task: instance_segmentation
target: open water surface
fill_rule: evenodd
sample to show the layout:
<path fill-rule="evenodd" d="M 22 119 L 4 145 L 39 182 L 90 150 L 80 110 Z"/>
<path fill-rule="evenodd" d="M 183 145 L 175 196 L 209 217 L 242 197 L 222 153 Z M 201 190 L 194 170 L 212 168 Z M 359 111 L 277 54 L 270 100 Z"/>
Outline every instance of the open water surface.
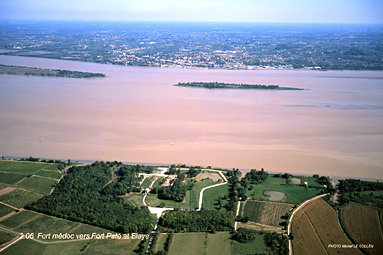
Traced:
<path fill-rule="evenodd" d="M 0 75 L 0 155 L 28 157 L 63 158 L 113 161 L 182 163 L 195 165 L 257 169 L 263 168 L 268 171 L 375 178 L 383 178 L 383 71 L 341 71 L 269 70 L 246 71 L 242 70 L 198 70 L 194 69 L 126 67 L 59 60 L 6 56 L 0 56 L 0 64 L 29 66 L 52 69 L 63 69 L 105 73 L 107 78 L 78 79 L 5 75 Z M 175 87 L 176 82 L 211 81 L 258 84 L 277 84 L 281 86 L 305 88 L 301 91 L 239 90 L 215 90 Z"/>

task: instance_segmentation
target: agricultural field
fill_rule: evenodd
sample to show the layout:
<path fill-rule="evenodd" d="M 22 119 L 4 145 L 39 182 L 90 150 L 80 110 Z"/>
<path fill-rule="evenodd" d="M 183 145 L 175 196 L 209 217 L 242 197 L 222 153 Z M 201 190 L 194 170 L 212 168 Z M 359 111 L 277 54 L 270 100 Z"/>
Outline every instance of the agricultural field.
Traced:
<path fill-rule="evenodd" d="M 60 164 L 54 163 L 49 163 L 48 165 L 47 163 L 43 169 L 47 170 L 51 170 L 59 172 L 58 171 L 58 165 Z"/>
<path fill-rule="evenodd" d="M 207 254 L 226 255 L 230 255 L 231 253 L 231 248 L 230 246 L 231 242 L 230 237 L 230 233 L 228 232 L 218 232 L 214 234 L 208 234 L 207 240 L 206 251 Z"/>
<path fill-rule="evenodd" d="M 38 214 L 34 212 L 30 211 L 23 210 L 1 221 L 0 224 L 6 227 L 13 229 L 34 218 L 38 216 Z"/>
<path fill-rule="evenodd" d="M 49 255 L 53 254 L 58 255 L 65 255 L 80 254 L 82 248 L 86 245 L 88 241 L 84 240 L 85 241 L 80 241 L 60 243 L 52 244 L 45 244 L 39 243 L 35 241 L 27 239 L 23 239 L 4 250 L 1 254 L 2 255 Z"/>
<path fill-rule="evenodd" d="M 17 184 L 17 187 L 21 187 L 26 189 L 35 191 L 39 193 L 47 194 L 51 194 L 50 193 L 53 187 L 57 182 L 57 180 L 41 177 L 36 176 L 33 176 L 26 178 Z"/>
<path fill-rule="evenodd" d="M 286 195 L 286 199 L 282 202 L 293 204 L 298 204 L 308 199 L 317 195 L 322 189 L 316 188 L 309 188 L 305 189 L 305 187 L 294 185 L 286 185 L 286 179 L 282 178 L 278 178 L 269 176 L 263 183 L 250 185 L 252 188 L 247 190 L 246 193 L 247 196 L 252 198 L 255 200 L 266 200 L 268 196 L 265 196 L 265 192 L 269 190 L 272 191 L 282 192 Z"/>
<path fill-rule="evenodd" d="M 80 253 L 86 255 L 103 254 L 119 254 L 135 255 L 138 254 L 134 252 L 140 241 L 141 240 L 135 239 L 128 239 L 112 240 L 108 239 L 110 240 L 93 240 L 89 245 L 84 252 Z"/>
<path fill-rule="evenodd" d="M 160 233 L 158 237 L 157 243 L 155 249 L 153 249 L 157 252 L 160 251 L 164 251 L 164 246 L 166 241 L 169 234 L 165 233 Z"/>
<path fill-rule="evenodd" d="M 331 245 L 336 244 L 348 245 L 352 246 L 351 242 L 342 231 L 338 225 L 336 212 L 331 206 L 322 199 L 318 199 L 301 208 L 295 215 L 292 221 L 292 233 L 294 237 L 293 246 L 293 254 L 299 255 L 304 254 L 312 254 L 312 252 L 316 250 L 316 254 L 325 254 L 334 255 L 339 253 L 348 255 L 349 254 L 363 254 L 360 250 L 353 248 L 339 248 L 331 247 Z"/>
<path fill-rule="evenodd" d="M 159 199 L 156 194 L 148 194 L 146 197 L 145 201 L 149 206 L 156 207 L 160 206 L 161 202 L 162 203 L 166 206 L 165 207 L 173 208 L 184 207 L 185 205 L 185 203 L 181 203 L 177 202 L 171 200 Z"/>
<path fill-rule="evenodd" d="M 21 233 L 35 233 L 36 236 L 39 233 L 69 233 L 73 231 L 78 227 L 79 227 L 80 223 L 57 218 L 45 215 L 40 215 L 32 220 L 14 229 L 14 231 Z"/>
<path fill-rule="evenodd" d="M 43 196 L 40 194 L 35 193 L 20 189 L 16 189 L 12 191 L 7 193 L 0 196 L 0 201 L 17 208 L 22 208 L 26 205 L 37 200 Z"/>
<path fill-rule="evenodd" d="M 382 224 L 380 214 L 383 214 L 377 210 L 368 207 L 355 204 L 348 204 L 347 207 L 342 210 L 343 225 L 346 231 L 354 241 L 358 244 L 373 244 L 375 248 L 369 249 L 363 249 L 367 254 L 376 255 L 380 254 L 383 250 L 383 241 Z"/>
<path fill-rule="evenodd" d="M 6 173 L 0 172 L 0 183 L 10 184 L 14 184 L 20 181 L 26 177 L 27 177 L 27 174 L 11 173 Z"/>
<path fill-rule="evenodd" d="M 284 221 L 283 216 L 292 209 L 294 205 L 292 204 L 281 203 L 273 202 L 251 201 L 246 201 L 244 207 L 242 217 L 249 217 L 249 220 L 258 223 L 271 226 L 277 227 L 281 227 L 280 223 Z"/>
<path fill-rule="evenodd" d="M 186 255 L 205 254 L 205 247 L 204 243 L 207 238 L 206 237 L 207 233 L 176 233 L 178 234 L 174 234 L 171 246 L 169 253 L 169 255 L 177 255 L 181 254 Z"/>
<path fill-rule="evenodd" d="M 39 176 L 46 177 L 57 179 L 60 179 L 61 178 L 61 174 L 60 173 L 56 171 L 46 170 L 40 170 L 34 174 Z"/>
<path fill-rule="evenodd" d="M 39 170 L 49 166 L 51 164 L 45 163 L 33 162 L 29 162 L 9 161 L 0 161 L 0 171 L 5 172 L 18 173 L 33 174 Z"/>
<path fill-rule="evenodd" d="M 0 203 L 0 218 L 14 211 L 16 210 L 10 207 Z"/>
<path fill-rule="evenodd" d="M 215 184 L 215 183 L 213 180 L 209 179 L 205 180 L 196 182 L 191 190 L 187 190 L 186 197 L 186 203 L 185 207 L 188 208 L 198 208 L 199 199 L 200 195 L 200 191 L 205 187 Z M 205 193 L 204 191 L 204 195 L 205 197 Z"/>
<path fill-rule="evenodd" d="M 0 246 L 10 241 L 14 238 L 18 236 L 18 235 L 4 230 L 0 229 Z"/>

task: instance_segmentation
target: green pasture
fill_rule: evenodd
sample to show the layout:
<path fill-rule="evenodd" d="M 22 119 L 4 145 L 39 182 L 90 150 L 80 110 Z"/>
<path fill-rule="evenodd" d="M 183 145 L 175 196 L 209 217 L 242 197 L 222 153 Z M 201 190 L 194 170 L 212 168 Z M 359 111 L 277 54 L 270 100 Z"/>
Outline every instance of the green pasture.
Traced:
<path fill-rule="evenodd" d="M 14 211 L 16 210 L 12 208 L 3 204 L 0 204 L 0 218 Z"/>
<path fill-rule="evenodd" d="M 45 215 L 40 215 L 32 220 L 14 229 L 16 231 L 22 233 L 35 233 L 35 237 L 39 233 L 50 233 L 54 234 L 65 233 L 69 233 L 78 227 L 80 223 L 58 218 L 53 217 Z"/>
<path fill-rule="evenodd" d="M 150 176 L 150 177 L 145 178 L 140 187 L 149 187 L 152 182 L 153 181 L 155 177 L 154 176 Z"/>
<path fill-rule="evenodd" d="M 16 189 L 8 193 L 4 194 L 0 196 L 0 201 L 15 207 L 17 208 L 21 208 L 30 203 L 36 201 L 40 198 L 42 197 L 42 195 L 24 190 L 18 189 Z"/>
<path fill-rule="evenodd" d="M 10 184 L 14 184 L 18 182 L 28 176 L 26 175 L 28 174 L 12 173 L 8 173 L 0 172 L 0 183 Z"/>
<path fill-rule="evenodd" d="M 30 211 L 23 210 L 0 222 L 1 225 L 8 227 L 12 229 L 17 227 L 30 220 L 38 216 L 39 215 L 35 213 Z"/>
<path fill-rule="evenodd" d="M 34 174 L 36 175 L 44 177 L 48 177 L 56 179 L 60 179 L 61 178 L 61 174 L 60 173 L 56 171 L 46 170 L 41 170 Z"/>
<path fill-rule="evenodd" d="M 160 206 L 161 202 L 162 203 L 166 206 L 165 207 L 173 208 L 184 207 L 185 205 L 185 203 L 176 202 L 171 200 L 159 199 L 157 195 L 155 194 L 148 194 L 146 197 L 145 202 L 150 206 L 155 207 Z"/>
<path fill-rule="evenodd" d="M 143 198 L 143 194 L 141 193 L 137 194 L 137 193 L 133 194 L 129 194 L 128 196 L 123 197 L 124 200 L 132 205 L 138 207 L 144 206 L 143 201 L 142 203 Z"/>
<path fill-rule="evenodd" d="M 46 165 L 43 169 L 49 170 L 53 170 L 58 171 L 58 165 L 60 164 L 54 163 L 48 163 L 50 164 L 46 164 Z"/>
<path fill-rule="evenodd" d="M 33 162 L 29 162 L 9 161 L 0 161 L 0 171 L 7 172 L 18 173 L 33 174 L 39 170 L 49 166 L 49 164 L 45 163 Z"/>
<path fill-rule="evenodd" d="M 30 190 L 45 194 L 49 194 L 51 191 L 53 187 L 57 182 L 57 180 L 41 177 L 36 176 L 32 176 L 22 180 L 22 181 L 17 184 L 17 187 L 21 187 Z"/>
<path fill-rule="evenodd" d="M 198 232 L 200 233 L 180 233 L 174 234 L 173 239 L 169 253 L 169 255 L 180 255 L 178 254 L 187 255 L 205 254 L 205 250 L 204 243 L 206 239 L 206 233 Z"/>
<path fill-rule="evenodd" d="M 230 246 L 231 242 L 230 237 L 230 233 L 228 232 L 218 232 L 214 234 L 208 234 L 206 252 L 210 255 L 231 255 L 231 248 Z"/>

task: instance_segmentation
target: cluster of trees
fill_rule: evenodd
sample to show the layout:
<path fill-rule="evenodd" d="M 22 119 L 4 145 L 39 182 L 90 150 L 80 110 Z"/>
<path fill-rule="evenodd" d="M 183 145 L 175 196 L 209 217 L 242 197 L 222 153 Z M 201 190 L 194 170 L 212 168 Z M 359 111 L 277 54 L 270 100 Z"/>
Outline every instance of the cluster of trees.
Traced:
<path fill-rule="evenodd" d="M 267 246 L 271 249 L 273 255 L 274 254 L 285 255 L 289 254 L 289 250 L 288 239 L 289 238 L 281 233 L 272 232 L 274 233 L 268 233 L 264 235 L 264 240 Z"/>
<path fill-rule="evenodd" d="M 244 243 L 248 243 L 253 241 L 256 237 L 258 232 L 257 231 L 250 229 L 240 228 L 231 236 L 231 240 L 232 239 L 238 242 Z"/>
<path fill-rule="evenodd" d="M 269 175 L 263 168 L 259 171 L 255 169 L 252 169 L 250 172 L 246 173 L 245 177 L 241 179 L 241 184 L 246 187 L 248 183 L 253 184 L 258 184 L 263 183 L 268 177 Z"/>
<path fill-rule="evenodd" d="M 158 189 L 158 198 L 163 199 L 169 200 L 173 200 L 177 202 L 182 202 L 186 195 L 186 188 L 185 184 L 182 183 L 185 178 L 185 174 L 178 170 L 177 173 L 177 177 L 173 182 L 171 186 L 161 187 L 163 188 Z"/>
<path fill-rule="evenodd" d="M 195 211 L 187 212 L 176 209 L 173 211 L 166 212 L 159 222 L 159 225 L 163 227 L 164 230 L 173 230 L 176 232 L 205 232 L 212 231 L 210 232 L 221 231 L 229 231 L 233 229 L 235 216 L 234 212 L 219 212 L 212 210 L 207 210 Z"/>
<path fill-rule="evenodd" d="M 238 178 L 241 176 L 241 172 L 237 169 L 233 169 L 233 171 L 229 171 L 226 173 L 228 178 L 229 188 L 228 202 L 226 205 L 226 209 L 229 211 L 235 212 L 237 207 L 237 201 L 241 200 L 245 201 L 247 199 L 246 192 L 246 187 L 242 186 Z"/>
<path fill-rule="evenodd" d="M 342 194 L 340 198 L 340 203 L 343 204 L 351 202 L 354 202 L 378 207 L 383 209 L 383 195 L 375 195 L 373 191 L 378 191 L 383 190 L 383 183 L 379 182 L 374 182 L 364 181 L 353 179 L 347 179 L 345 180 L 339 180 L 339 184 L 338 187 Z M 368 193 L 362 193 L 364 191 L 372 191 Z"/>
<path fill-rule="evenodd" d="M 194 167 L 192 165 L 186 173 L 187 177 L 190 178 L 196 177 L 200 172 L 201 174 L 201 168 L 199 167 Z"/>
<path fill-rule="evenodd" d="M 77 221 L 97 226 L 121 233 L 130 233 L 134 232 L 147 233 L 152 230 L 153 224 L 150 212 L 147 207 L 136 208 L 124 203 L 123 199 L 104 191 L 105 185 L 111 180 L 112 176 L 111 170 L 109 165 L 103 162 L 96 162 L 91 165 L 81 167 L 75 166 L 71 167 L 51 195 L 42 198 L 26 206 L 26 208 L 32 210 L 70 220 Z"/>

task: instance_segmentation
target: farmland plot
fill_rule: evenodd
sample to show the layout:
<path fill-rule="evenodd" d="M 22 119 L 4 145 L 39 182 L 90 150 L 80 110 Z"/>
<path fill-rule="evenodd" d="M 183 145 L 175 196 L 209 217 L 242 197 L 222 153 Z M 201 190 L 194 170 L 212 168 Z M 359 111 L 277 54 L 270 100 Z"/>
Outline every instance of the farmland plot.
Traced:
<path fill-rule="evenodd" d="M 273 202 L 257 201 L 246 201 L 243 212 L 243 217 L 248 216 L 250 221 L 270 226 L 278 227 L 282 226 L 279 224 L 285 220 L 281 218 L 292 209 L 293 205 L 291 204 Z"/>
<path fill-rule="evenodd" d="M 354 204 L 349 204 L 344 210 L 342 214 L 344 226 L 349 235 L 353 238 L 356 243 L 361 244 L 370 244 L 374 245 L 374 248 L 363 249 L 368 254 L 373 254 L 371 255 L 380 254 L 383 250 L 383 238 L 379 213 L 377 210 L 363 206 Z"/>
<path fill-rule="evenodd" d="M 323 200 L 315 200 L 299 210 L 297 214 L 294 217 L 292 223 L 292 233 L 297 241 L 293 241 L 293 254 L 313 254 L 314 250 L 316 254 L 327 254 L 331 255 L 340 254 L 353 254 L 360 255 L 362 254 L 360 250 L 352 247 L 352 243 L 341 230 L 338 224 L 335 210 Z M 325 253 L 319 252 L 324 249 Z M 340 244 L 343 247 L 336 247 Z M 324 247 L 321 249 L 318 247 L 320 246 Z"/>

